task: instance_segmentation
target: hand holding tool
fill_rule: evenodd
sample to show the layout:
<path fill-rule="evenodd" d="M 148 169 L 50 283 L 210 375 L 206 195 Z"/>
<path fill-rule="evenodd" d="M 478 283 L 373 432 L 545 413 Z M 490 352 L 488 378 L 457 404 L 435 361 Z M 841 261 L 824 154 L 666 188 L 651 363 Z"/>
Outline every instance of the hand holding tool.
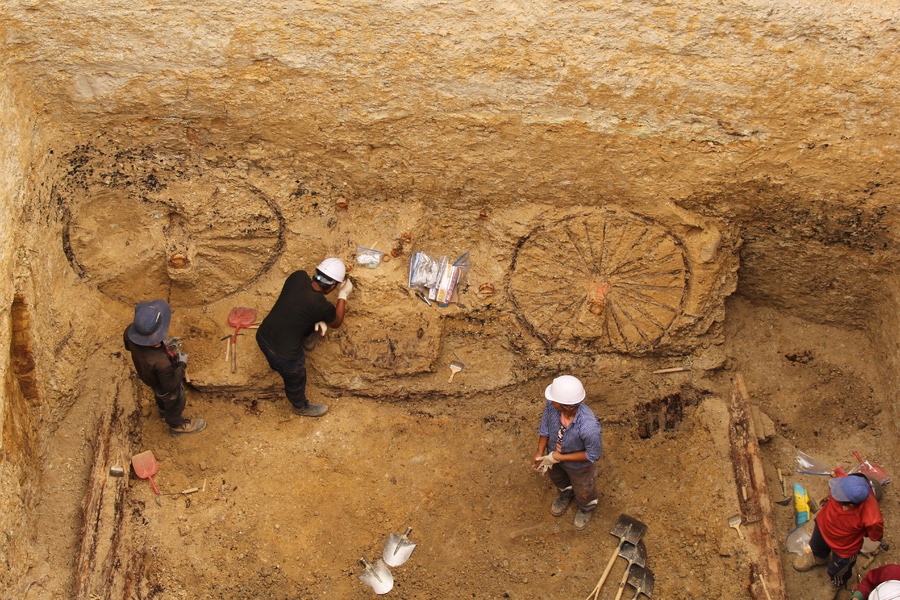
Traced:
<path fill-rule="evenodd" d="M 342 299 L 346 301 L 352 291 L 354 286 L 352 282 L 349 277 L 342 282 L 338 288 L 338 299 Z"/>
<path fill-rule="evenodd" d="M 313 330 L 319 332 L 320 336 L 323 337 L 326 335 L 328 328 L 327 324 L 323 321 L 321 321 L 316 323 Z"/>

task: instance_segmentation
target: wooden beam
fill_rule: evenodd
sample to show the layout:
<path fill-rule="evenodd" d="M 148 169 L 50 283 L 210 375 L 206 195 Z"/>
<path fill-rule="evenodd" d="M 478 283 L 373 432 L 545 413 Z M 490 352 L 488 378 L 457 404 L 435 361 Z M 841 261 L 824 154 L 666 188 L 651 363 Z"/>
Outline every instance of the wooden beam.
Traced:
<path fill-rule="evenodd" d="M 774 505 L 764 472 L 762 458 L 750 411 L 751 401 L 741 374 L 737 372 L 733 381 L 730 430 L 731 455 L 742 517 L 746 526 L 747 539 L 754 544 L 756 551 L 748 576 L 753 600 L 787 600 L 785 580 L 781 559 L 781 543 L 775 526 Z"/>

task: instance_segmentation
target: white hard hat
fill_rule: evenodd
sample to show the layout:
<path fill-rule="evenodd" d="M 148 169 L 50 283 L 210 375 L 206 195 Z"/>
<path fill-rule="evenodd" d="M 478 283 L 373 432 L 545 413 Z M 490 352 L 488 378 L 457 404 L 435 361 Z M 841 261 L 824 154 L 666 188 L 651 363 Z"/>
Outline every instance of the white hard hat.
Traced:
<path fill-rule="evenodd" d="M 554 379 L 552 383 L 545 389 L 545 397 L 550 401 L 565 405 L 572 405 L 577 404 L 583 400 L 586 394 L 583 386 L 579 379 L 570 375 L 564 375 Z"/>
<path fill-rule="evenodd" d="M 331 257 L 325 259 L 317 266 L 316 270 L 327 278 L 331 280 L 331 282 L 323 282 L 330 285 L 335 282 L 339 283 L 344 280 L 346 273 L 346 268 L 341 258 Z"/>
<path fill-rule="evenodd" d="M 869 600 L 896 600 L 900 599 L 900 581 L 894 580 L 886 581 L 877 586 L 869 595 Z"/>

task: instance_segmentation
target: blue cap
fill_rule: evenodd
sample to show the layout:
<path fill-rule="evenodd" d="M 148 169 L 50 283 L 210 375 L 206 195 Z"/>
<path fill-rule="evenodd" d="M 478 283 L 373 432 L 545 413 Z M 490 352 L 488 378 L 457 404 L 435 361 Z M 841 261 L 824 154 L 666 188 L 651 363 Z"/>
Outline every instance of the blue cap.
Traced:
<path fill-rule="evenodd" d="M 831 495 L 836 501 L 859 504 L 865 501 L 871 492 L 871 488 L 866 477 L 852 476 L 830 479 L 829 484 Z"/>
<path fill-rule="evenodd" d="M 161 342 L 165 339 L 171 319 L 171 309 L 165 300 L 154 300 L 149 302 L 138 303 L 135 308 L 134 320 L 127 330 L 127 336 L 134 344 L 145 346 L 153 346 Z"/>

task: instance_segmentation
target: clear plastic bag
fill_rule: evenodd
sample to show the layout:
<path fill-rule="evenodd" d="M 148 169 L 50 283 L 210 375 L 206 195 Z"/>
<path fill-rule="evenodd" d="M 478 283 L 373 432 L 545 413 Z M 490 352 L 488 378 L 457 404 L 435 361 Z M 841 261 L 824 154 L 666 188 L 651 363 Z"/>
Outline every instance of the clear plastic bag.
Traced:
<path fill-rule="evenodd" d="M 813 521 L 810 521 L 805 524 L 798 526 L 789 533 L 786 539 L 785 547 L 788 551 L 802 556 L 802 555 L 812 552 L 809 544 L 811 537 Z"/>
<path fill-rule="evenodd" d="M 804 474 L 826 476 L 831 476 L 833 470 L 830 466 L 819 460 L 814 458 L 807 454 L 798 450 L 796 455 L 797 467 L 795 470 L 798 474 Z"/>
<path fill-rule="evenodd" d="M 411 289 L 416 289 L 423 292 L 427 292 L 431 288 L 435 287 L 441 274 L 439 262 L 431 258 L 425 253 L 420 251 L 410 255 L 409 264 L 409 270 L 408 287 Z"/>
<path fill-rule="evenodd" d="M 381 263 L 384 252 L 370 248 L 359 246 L 356 247 L 357 253 L 356 260 L 358 264 L 371 268 L 376 268 Z"/>

